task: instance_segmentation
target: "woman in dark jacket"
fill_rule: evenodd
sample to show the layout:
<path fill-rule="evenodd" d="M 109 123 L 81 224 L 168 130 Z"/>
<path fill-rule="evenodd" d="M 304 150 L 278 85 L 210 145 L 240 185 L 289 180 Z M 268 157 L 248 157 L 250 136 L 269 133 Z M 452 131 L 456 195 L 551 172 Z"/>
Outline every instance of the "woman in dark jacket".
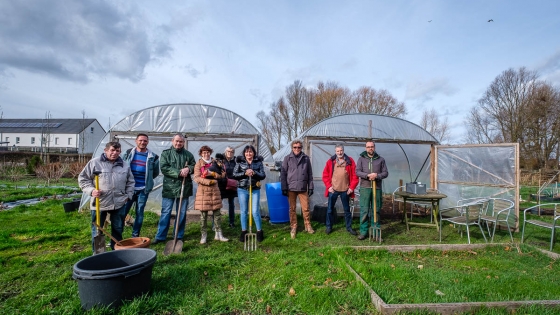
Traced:
<path fill-rule="evenodd" d="M 234 179 L 233 174 L 234 169 L 236 164 L 235 157 L 235 149 L 228 145 L 224 153 L 223 164 L 225 166 L 227 177 L 218 181 L 222 200 L 227 198 L 228 202 L 229 218 L 229 227 L 234 227 L 235 213 L 235 205 L 234 200 L 237 195 L 237 189 L 230 190 L 226 189 L 227 185 L 227 179 Z"/>
<path fill-rule="evenodd" d="M 257 241 L 261 242 L 263 240 L 264 236 L 262 229 L 260 209 L 260 181 L 266 178 L 263 163 L 263 157 L 257 156 L 255 148 L 251 145 L 247 145 L 243 150 L 243 155 L 237 157 L 236 161 L 237 163 L 234 169 L 233 175 L 234 179 L 238 180 L 238 188 L 237 192 L 241 210 L 241 221 L 242 231 L 240 237 L 241 242 L 245 242 L 245 236 L 247 233 L 247 222 L 249 199 L 249 187 L 251 187 L 252 193 L 252 213 L 257 230 Z"/>

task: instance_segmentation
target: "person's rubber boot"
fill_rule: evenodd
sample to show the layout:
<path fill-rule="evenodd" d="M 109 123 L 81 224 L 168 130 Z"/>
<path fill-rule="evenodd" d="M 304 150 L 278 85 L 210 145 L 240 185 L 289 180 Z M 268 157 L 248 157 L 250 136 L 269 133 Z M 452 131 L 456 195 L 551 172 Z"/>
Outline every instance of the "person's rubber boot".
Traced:
<path fill-rule="evenodd" d="M 216 240 L 220 241 L 225 242 L 229 241 L 229 239 L 223 236 L 222 231 L 216 231 L 214 240 Z"/>
<path fill-rule="evenodd" d="M 256 237 L 258 242 L 262 242 L 264 238 L 264 234 L 262 230 L 258 231 L 257 230 Z"/>
<path fill-rule="evenodd" d="M 206 244 L 207 240 L 207 233 L 204 229 L 202 232 L 201 230 L 201 237 L 200 244 Z"/>
<path fill-rule="evenodd" d="M 297 228 L 292 228 L 290 233 L 291 239 L 295 239 L 296 237 L 297 232 Z"/>

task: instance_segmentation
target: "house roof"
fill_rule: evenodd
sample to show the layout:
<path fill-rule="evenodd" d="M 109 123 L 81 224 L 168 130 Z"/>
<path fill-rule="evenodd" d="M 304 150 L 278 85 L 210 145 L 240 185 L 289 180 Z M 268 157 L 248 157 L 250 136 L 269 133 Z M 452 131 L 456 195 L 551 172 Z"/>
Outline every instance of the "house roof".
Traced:
<path fill-rule="evenodd" d="M 40 133 L 48 128 L 50 133 L 77 134 L 81 132 L 92 123 L 96 121 L 96 119 L 57 119 L 51 118 L 47 119 L 0 119 L 0 132 L 5 133 Z"/>

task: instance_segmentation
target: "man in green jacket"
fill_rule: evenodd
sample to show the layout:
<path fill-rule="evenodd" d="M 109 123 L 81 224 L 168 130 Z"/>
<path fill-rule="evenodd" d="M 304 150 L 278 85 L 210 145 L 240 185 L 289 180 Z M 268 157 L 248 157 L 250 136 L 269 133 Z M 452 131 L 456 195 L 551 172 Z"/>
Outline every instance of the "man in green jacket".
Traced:
<path fill-rule="evenodd" d="M 179 228 L 177 232 L 177 238 L 182 239 L 184 234 L 188 197 L 193 196 L 193 188 L 191 174 L 193 173 L 195 162 L 194 155 L 184 148 L 185 140 L 183 135 L 177 133 L 172 140 L 172 147 L 163 151 L 160 158 L 160 163 L 161 173 L 164 175 L 162 193 L 162 208 L 156 236 L 152 244 L 165 241 L 167 237 L 170 221 L 171 213 L 174 203 L 177 214 L 176 219 L 179 219 Z M 179 205 L 181 194 L 183 179 L 184 179 L 183 199 L 181 205 Z"/>

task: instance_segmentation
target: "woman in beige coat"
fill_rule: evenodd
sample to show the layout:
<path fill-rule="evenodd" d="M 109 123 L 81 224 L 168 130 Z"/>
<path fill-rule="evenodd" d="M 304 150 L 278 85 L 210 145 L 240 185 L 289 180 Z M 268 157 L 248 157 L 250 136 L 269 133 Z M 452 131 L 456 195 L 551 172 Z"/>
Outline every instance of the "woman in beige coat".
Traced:
<path fill-rule="evenodd" d="M 207 220 L 209 211 L 213 212 L 215 235 L 215 240 L 227 242 L 229 240 L 223 236 L 221 228 L 221 215 L 222 201 L 217 180 L 225 177 L 225 172 L 223 165 L 219 165 L 215 159 L 211 158 L 213 150 L 209 147 L 205 145 L 198 150 L 201 157 L 194 167 L 194 180 L 198 185 L 195 201 L 194 209 L 201 211 L 201 238 L 200 243 L 205 245 L 207 238 Z"/>

